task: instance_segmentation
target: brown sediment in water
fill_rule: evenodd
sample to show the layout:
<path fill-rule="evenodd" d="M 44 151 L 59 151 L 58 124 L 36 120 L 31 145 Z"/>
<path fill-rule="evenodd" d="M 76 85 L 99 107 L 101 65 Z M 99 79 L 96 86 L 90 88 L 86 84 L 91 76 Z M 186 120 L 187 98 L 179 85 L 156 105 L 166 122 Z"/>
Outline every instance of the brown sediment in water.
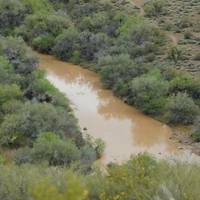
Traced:
<path fill-rule="evenodd" d="M 155 155 L 167 155 L 176 152 L 176 146 L 170 139 L 172 132 L 168 126 L 157 121 L 143 114 L 114 96 L 110 90 L 103 89 L 102 85 L 97 74 L 93 72 L 76 65 L 60 61 L 51 56 L 39 54 L 40 64 L 40 68 L 47 70 L 47 79 L 56 87 L 68 97 L 72 104 L 76 116 L 82 129 L 86 127 L 89 134 L 96 138 L 102 138 L 106 144 L 105 154 L 102 162 L 107 163 L 115 160 L 119 162 L 129 159 L 132 154 L 137 154 L 146 151 Z"/>

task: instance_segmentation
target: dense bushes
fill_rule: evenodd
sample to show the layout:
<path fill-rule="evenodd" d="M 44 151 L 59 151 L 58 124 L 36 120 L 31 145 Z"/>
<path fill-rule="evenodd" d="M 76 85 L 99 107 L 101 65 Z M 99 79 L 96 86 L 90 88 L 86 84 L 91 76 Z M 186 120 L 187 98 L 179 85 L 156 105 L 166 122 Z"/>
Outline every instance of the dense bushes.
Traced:
<path fill-rule="evenodd" d="M 82 31 L 84 32 L 80 33 L 79 38 L 80 51 L 81 55 L 82 58 L 87 61 L 94 61 L 95 57 L 98 52 L 103 50 L 108 46 L 109 40 L 107 35 L 103 33 L 99 33 L 95 34 L 91 32 L 86 31 Z"/>
<path fill-rule="evenodd" d="M 67 30 L 57 37 L 56 40 L 55 45 L 53 49 L 53 53 L 59 58 L 63 60 L 69 60 L 73 55 L 76 50 L 78 50 L 76 44 L 76 42 L 78 38 L 78 32 L 74 29 L 72 28 Z"/>
<path fill-rule="evenodd" d="M 144 7 L 145 13 L 145 14 L 150 17 L 154 16 L 152 17 L 157 17 L 162 14 L 165 14 L 166 12 L 165 8 L 166 4 L 167 1 L 163 0 L 150 0 L 150 1 L 146 3 Z"/>
<path fill-rule="evenodd" d="M 28 15 L 28 9 L 24 6 L 20 0 L 10 0 L 6 1 L 4 0 L 0 0 L 0 34 L 4 34 L 5 35 L 10 33 L 15 27 L 20 25 L 23 21 L 23 20 L 27 13 Z"/>
<path fill-rule="evenodd" d="M 23 147 L 18 154 L 17 163 L 29 162 L 32 163 L 38 163 L 46 161 L 51 165 L 69 165 L 70 163 L 75 161 L 83 164 L 86 170 L 90 169 L 92 162 L 96 160 L 103 153 L 104 147 L 101 142 L 94 142 L 83 139 L 75 118 L 66 98 L 45 79 L 44 73 L 37 69 L 37 60 L 29 48 L 27 48 L 24 42 L 15 38 L 0 38 L 0 71 L 2 72 L 0 76 L 0 147 L 15 148 Z M 56 134 L 49 133 L 42 135 L 40 135 L 45 132 L 52 132 Z"/>
<path fill-rule="evenodd" d="M 48 132 L 50 133 L 43 133 L 38 137 L 33 146 L 33 148 L 29 149 L 22 149 L 16 154 L 15 159 L 17 164 L 22 164 L 26 162 L 38 163 L 42 161 L 47 161 L 49 165 L 55 165 L 53 166 L 62 165 L 67 166 L 72 162 L 74 162 L 80 160 L 81 155 L 79 150 L 75 144 L 72 140 L 61 140 L 61 138 L 55 134 Z"/>
<path fill-rule="evenodd" d="M 112 89 L 114 93 L 122 98 L 130 104 L 135 106 L 144 112 L 156 116 L 161 115 L 162 119 L 166 119 L 171 123 L 178 123 L 189 124 L 194 121 L 199 109 L 195 104 L 199 105 L 200 87 L 200 79 L 194 78 L 186 73 L 180 73 L 176 72 L 172 77 L 166 79 L 163 67 L 160 72 L 154 72 L 154 68 L 161 68 L 158 64 L 161 58 L 167 57 L 167 55 L 163 55 L 163 51 L 166 38 L 162 31 L 155 25 L 144 18 L 135 15 L 129 16 L 129 14 L 124 12 L 124 7 L 120 10 L 117 6 L 117 2 L 81 1 L 76 2 L 70 1 L 30 1 L 23 1 L 16 6 L 16 10 L 24 9 L 24 16 L 20 20 L 24 20 L 20 28 L 16 27 L 15 32 L 18 36 L 22 36 L 29 44 L 40 52 L 51 53 L 63 60 L 68 60 L 77 63 L 87 63 L 93 66 L 98 66 L 95 68 L 100 74 L 103 82 L 105 86 Z M 2 84 L 14 84 L 18 85 L 25 100 L 29 100 L 35 103 L 40 103 L 43 108 L 43 103 L 48 103 L 44 107 L 52 106 L 54 110 L 48 111 L 50 116 L 57 116 L 56 120 L 61 121 L 62 131 L 57 126 L 55 130 L 49 127 L 42 129 L 35 128 L 36 137 L 40 132 L 51 131 L 63 135 L 71 135 L 70 131 L 76 127 L 64 127 L 61 120 L 58 115 L 70 121 L 70 125 L 76 123 L 70 115 L 66 114 L 72 112 L 62 96 L 44 80 L 44 75 L 35 71 L 37 64 L 36 59 L 31 55 L 30 50 L 25 47 L 23 41 L 16 41 L 12 37 L 7 40 L 1 39 L 0 46 L 0 50 L 6 59 L 1 61 L 5 67 L 2 67 L 0 77 Z M 14 121 L 16 116 L 23 119 L 22 113 L 27 114 L 31 110 L 27 108 L 27 112 L 12 113 L 4 118 L 4 111 L 19 111 L 18 102 L 22 100 L 14 97 L 15 103 L 13 107 L 8 104 L 6 108 L 2 109 L 0 118 L 1 118 L 3 128 L 1 134 L 5 135 L 10 127 L 10 121 Z M 147 15 L 152 17 L 164 14 L 165 10 L 165 2 L 160 0 L 146 2 L 144 8 Z M 182 52 L 177 45 L 169 50 L 169 57 L 177 64 L 182 58 Z M 186 94 L 181 97 L 191 104 L 184 107 L 178 108 L 180 104 L 177 99 L 180 92 Z M 33 108 L 38 106 L 26 102 L 25 105 Z M 17 2 L 9 1 L 10 7 Z M 3 78 L 9 76 L 9 73 L 13 73 L 12 78 Z M 40 6 L 44 12 L 37 12 Z M 9 137 L 9 142 L 17 140 Z M 6 11 L 12 15 L 12 9 Z M 38 114 L 46 120 L 43 114 Z M 22 136 L 25 132 L 20 129 Z M 13 24 L 11 29 L 15 28 L 15 24 Z M 63 107 L 68 111 L 62 111 Z M 42 109 L 39 113 L 45 111 Z M 26 125 L 30 131 L 29 125 Z M 194 109 L 198 111 L 194 113 Z M 163 114 L 166 110 L 167 114 Z M 180 117 L 184 113 L 185 116 Z"/>
<path fill-rule="evenodd" d="M 24 78 L 35 70 L 37 66 L 37 60 L 30 48 L 29 49 L 21 39 L 17 40 L 14 38 L 10 37 L 8 38 L 0 38 L 0 52 L 2 56 L 6 56 L 4 57 L 9 60 L 9 61 L 13 66 L 16 73 L 20 74 L 25 77 Z"/>
<path fill-rule="evenodd" d="M 62 30 L 69 28 L 71 25 L 71 21 L 65 15 L 65 17 L 61 15 L 57 14 L 40 13 L 41 14 L 36 14 L 30 15 L 25 19 L 24 23 L 21 27 L 16 30 L 17 34 L 23 36 L 24 39 L 33 46 L 33 47 L 41 52 L 46 52 L 50 53 L 53 46 L 54 46 L 55 40 L 56 37 L 64 31 Z"/>
<path fill-rule="evenodd" d="M 0 140 L 3 145 L 15 144 L 17 140 L 22 141 L 24 137 L 24 139 L 30 141 L 34 140 L 38 135 L 39 133 L 49 131 L 54 132 L 64 137 L 70 137 L 77 138 L 77 142 L 81 142 L 79 138 L 80 137 L 79 132 L 76 126 L 76 120 L 69 114 L 63 109 L 56 108 L 50 104 L 34 104 L 26 103 L 19 113 L 9 114 L 11 115 L 6 116 L 3 122 L 0 127 L 1 138 Z"/>
<path fill-rule="evenodd" d="M 57 167 L 51 167 L 28 165 L 14 166 L 12 165 L 8 167 L 1 165 L 0 168 L 0 182 L 5 183 L 0 185 L 0 198 L 7 200 L 13 200 L 17 199 L 24 200 L 30 199 L 39 200 L 63 200 L 67 199 L 72 200 L 82 200 L 86 199 L 91 200 L 109 200 L 118 199 L 123 200 L 132 198 L 145 200 L 156 199 L 167 199 L 172 198 L 178 200 L 188 200 L 186 199 L 198 200 L 200 194 L 199 187 L 200 176 L 199 175 L 199 166 L 194 164 L 187 164 L 180 162 L 173 162 L 169 164 L 165 161 L 161 160 L 158 161 L 146 155 L 140 155 L 121 165 L 112 165 L 107 168 L 107 173 L 100 172 L 97 170 L 88 175 L 82 175 L 69 169 Z"/>
<path fill-rule="evenodd" d="M 82 181 L 81 178 L 70 170 L 59 168 L 50 168 L 38 167 L 31 165 L 24 165 L 26 166 L 18 167 L 14 166 L 8 167 L 1 166 L 0 182 L 5 183 L 0 185 L 0 198 L 7 200 L 13 200 L 17 199 L 24 200 L 30 199 L 39 200 L 62 200 L 66 199 L 73 200 L 84 200 L 88 193 L 85 185 Z"/>
<path fill-rule="evenodd" d="M 140 67 L 129 58 L 131 57 L 127 54 L 122 54 L 120 55 L 114 56 L 110 56 L 100 57 L 98 63 L 98 67 L 100 70 L 100 72 L 102 80 L 106 87 L 110 88 L 114 88 L 120 81 L 124 82 L 128 82 L 129 81 L 133 78 L 139 75 L 142 71 L 142 67 L 140 65 Z"/>
<path fill-rule="evenodd" d="M 36 164 L 46 162 L 51 166 L 69 166 L 72 164 L 80 165 L 78 166 L 83 170 L 88 170 L 94 161 L 102 156 L 104 149 L 104 144 L 101 140 L 91 141 L 86 141 L 85 145 L 81 147 L 77 147 L 74 141 L 68 138 L 64 140 L 56 134 L 49 132 L 41 133 L 38 137 L 34 143 L 32 148 L 24 148 L 20 149 L 16 152 L 14 160 L 16 164 L 31 163 Z"/>
<path fill-rule="evenodd" d="M 144 75 L 140 77 L 134 79 L 131 83 L 130 88 L 130 92 L 128 100 L 129 103 L 135 105 L 144 112 L 150 114 L 160 114 L 165 105 L 166 101 L 166 97 L 168 92 L 169 85 L 168 85 L 167 81 L 162 80 L 162 79 L 159 74 L 157 74 L 151 73 L 153 74 Z"/>
<path fill-rule="evenodd" d="M 159 29 L 159 28 L 154 25 L 150 24 L 139 18 L 132 18 L 129 22 L 129 19 L 120 29 L 119 43 L 123 45 L 126 45 L 126 47 L 132 59 L 136 59 L 138 61 L 142 63 L 145 62 L 150 62 L 154 60 L 156 55 L 156 54 L 161 53 L 161 46 L 164 44 L 165 38 L 163 34 Z"/>
<path fill-rule="evenodd" d="M 169 100 L 169 101 L 166 106 L 167 117 L 169 122 L 172 123 L 186 124 L 191 124 L 195 121 L 196 117 L 198 114 L 198 107 L 190 97 L 185 93 L 177 93 L 179 94 L 170 97 Z"/>
<path fill-rule="evenodd" d="M 200 94 L 200 82 L 198 78 L 194 78 L 186 73 L 175 72 L 173 76 L 168 79 L 165 76 L 167 72 L 164 68 L 178 66 L 182 60 L 186 59 L 183 50 L 177 45 L 170 48 L 166 48 L 166 37 L 159 27 L 146 18 L 138 15 L 129 3 L 125 1 L 121 2 L 115 1 L 96 1 L 46 0 L 25 0 L 17 2 L 11 1 L 1 3 L 6 5 L 10 8 L 16 3 L 15 9 L 11 9 L 6 10 L 6 15 L 12 15 L 20 12 L 24 17 L 19 18 L 18 13 L 15 18 L 18 22 L 11 25 L 15 34 L 22 37 L 26 41 L 35 49 L 41 52 L 52 54 L 61 59 L 79 64 L 89 65 L 100 73 L 103 82 L 105 86 L 112 89 L 114 93 L 146 113 L 154 115 L 161 115 L 161 119 L 166 119 L 164 115 L 166 103 L 170 97 L 180 92 L 185 93 L 198 105 L 200 104 L 199 98 Z M 13 65 L 10 70 L 16 72 L 12 80 L 9 77 L 9 82 L 15 84 L 19 84 L 24 92 L 24 96 L 31 101 L 43 103 L 48 103 L 58 106 L 67 107 L 62 97 L 45 82 L 43 76 L 36 73 L 31 73 L 34 69 L 36 65 L 36 59 L 29 55 L 29 49 L 22 50 L 23 42 L 17 42 L 10 38 L 8 42 L 1 42 L 0 51 L 4 52 L 7 58 Z M 153 0 L 145 3 L 144 6 L 145 14 L 150 17 L 157 17 L 166 13 L 165 7 L 169 4 L 162 0 Z M 158 68 L 162 71 L 159 78 L 151 71 Z M 2 76 L 6 77 L 10 71 L 1 69 Z M 23 58 L 18 62 L 17 57 Z M 175 62 L 169 62 L 168 58 Z"/>

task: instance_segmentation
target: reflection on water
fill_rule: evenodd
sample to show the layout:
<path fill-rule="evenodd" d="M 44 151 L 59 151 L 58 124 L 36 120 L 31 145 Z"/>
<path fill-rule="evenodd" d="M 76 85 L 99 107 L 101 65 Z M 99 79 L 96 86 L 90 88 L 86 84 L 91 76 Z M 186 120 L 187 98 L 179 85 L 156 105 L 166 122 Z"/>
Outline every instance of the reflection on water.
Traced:
<path fill-rule="evenodd" d="M 86 127 L 89 134 L 96 138 L 102 138 L 106 143 L 106 148 L 103 160 L 106 163 L 114 160 L 119 161 L 127 160 L 131 154 L 135 154 L 146 151 L 158 155 L 168 154 L 174 151 L 175 147 L 169 139 L 171 132 L 169 127 L 153 119 L 142 114 L 132 107 L 127 105 L 117 98 L 108 90 L 103 89 L 99 79 L 95 73 L 81 67 L 57 60 L 53 57 L 45 55 L 39 55 L 40 59 L 40 68 L 47 70 L 47 79 L 70 99 L 77 118 L 82 129 Z"/>

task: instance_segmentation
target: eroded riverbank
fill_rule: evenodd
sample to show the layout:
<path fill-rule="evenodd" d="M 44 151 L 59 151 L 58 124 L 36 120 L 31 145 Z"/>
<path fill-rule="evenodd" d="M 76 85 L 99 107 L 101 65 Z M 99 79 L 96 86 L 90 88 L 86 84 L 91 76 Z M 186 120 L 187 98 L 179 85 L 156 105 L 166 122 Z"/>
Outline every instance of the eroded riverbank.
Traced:
<path fill-rule="evenodd" d="M 169 127 L 141 113 L 132 107 L 127 105 L 113 95 L 111 91 L 103 89 L 103 88 L 97 74 L 86 69 L 84 69 L 79 66 L 56 60 L 54 57 L 46 55 L 39 55 L 40 61 L 40 68 L 47 70 L 47 79 L 70 99 L 77 118 L 82 129 L 86 127 L 89 134 L 96 138 L 102 138 L 106 143 L 106 147 L 105 154 L 103 159 L 106 163 L 114 160 L 119 161 L 127 160 L 131 155 L 146 151 L 156 155 L 164 155 L 174 153 L 176 150 L 176 146 L 170 139 L 172 133 Z"/>

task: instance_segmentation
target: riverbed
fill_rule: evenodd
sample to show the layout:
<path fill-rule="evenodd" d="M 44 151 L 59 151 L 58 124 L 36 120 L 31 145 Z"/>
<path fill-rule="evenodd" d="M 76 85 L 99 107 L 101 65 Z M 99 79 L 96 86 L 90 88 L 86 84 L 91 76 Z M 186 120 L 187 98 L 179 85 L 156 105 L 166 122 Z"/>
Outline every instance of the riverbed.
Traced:
<path fill-rule="evenodd" d="M 100 138 L 104 140 L 106 144 L 105 152 L 102 161 L 103 163 L 114 162 L 121 162 L 129 159 L 131 155 L 135 155 L 139 153 L 148 152 L 156 156 L 160 156 L 174 154 L 177 148 L 173 141 L 170 138 L 172 134 L 170 127 L 143 114 L 133 107 L 126 104 L 121 100 L 113 95 L 111 91 L 104 89 L 98 76 L 96 73 L 73 64 L 60 61 L 52 56 L 44 55 L 39 54 L 40 68 L 46 70 L 46 76 L 49 81 L 64 94 L 65 94 L 70 101 L 76 117 L 79 121 L 80 126 L 84 133 L 84 134 L 88 134 L 95 138 Z"/>

